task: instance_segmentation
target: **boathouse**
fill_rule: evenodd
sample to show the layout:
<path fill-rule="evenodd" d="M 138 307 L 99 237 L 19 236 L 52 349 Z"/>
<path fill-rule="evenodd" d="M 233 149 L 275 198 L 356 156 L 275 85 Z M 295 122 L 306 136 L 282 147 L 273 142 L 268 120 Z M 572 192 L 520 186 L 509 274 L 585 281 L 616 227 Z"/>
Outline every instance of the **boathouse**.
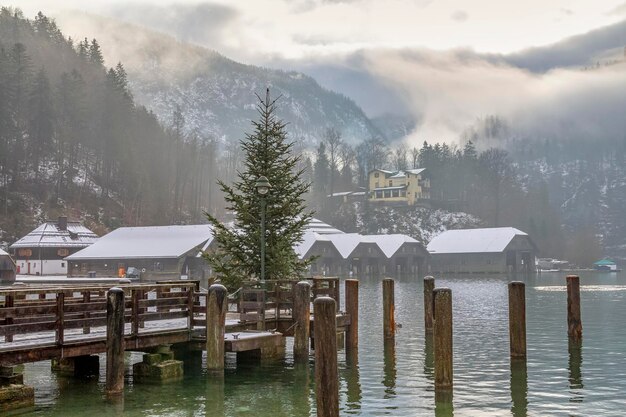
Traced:
<path fill-rule="evenodd" d="M 1 249 L 0 248 L 0 282 L 6 282 L 15 281 L 16 273 L 16 265 L 10 254 Z"/>
<path fill-rule="evenodd" d="M 430 257 L 430 266 L 431 272 L 446 273 L 489 273 L 528 272 L 535 271 L 535 258 L 537 250 L 535 245 L 527 234 L 515 228 L 509 227 L 493 228 L 449 230 L 433 238 L 427 247 Z"/>
<path fill-rule="evenodd" d="M 206 273 L 204 260 L 198 256 L 201 249 L 207 248 L 213 238 L 211 225 L 203 225 L 184 225 L 133 227 L 125 227 L 119 228 L 102 237 L 94 244 L 67 257 L 68 267 L 68 276 L 122 277 L 131 272 L 143 281 L 153 281 L 186 278 L 193 279 L 202 279 Z"/>
<path fill-rule="evenodd" d="M 18 274 L 33 275 L 66 275 L 68 271 L 67 263 L 64 258 L 89 246 L 98 240 L 98 236 L 93 232 L 77 221 L 68 221 L 68 217 L 62 216 L 56 221 L 47 221 L 11 245 L 10 250 L 16 263 Z"/>
<path fill-rule="evenodd" d="M 334 275 L 373 276 L 385 274 L 390 275 L 417 274 L 424 270 L 428 254 L 425 248 L 418 241 L 408 236 L 399 234 L 385 235 L 362 235 L 354 233 L 344 233 L 323 235 L 307 231 L 301 244 L 296 247 L 296 251 L 302 259 L 314 258 L 310 271 L 311 275 Z"/>

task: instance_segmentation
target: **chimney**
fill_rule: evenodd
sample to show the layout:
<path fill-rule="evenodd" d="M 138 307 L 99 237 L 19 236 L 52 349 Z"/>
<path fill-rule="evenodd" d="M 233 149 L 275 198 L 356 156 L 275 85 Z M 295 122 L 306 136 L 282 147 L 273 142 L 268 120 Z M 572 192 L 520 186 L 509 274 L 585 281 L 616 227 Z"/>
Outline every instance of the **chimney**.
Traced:
<path fill-rule="evenodd" d="M 67 216 L 59 216 L 58 221 L 58 229 L 63 231 L 67 230 L 67 223 L 68 219 Z"/>

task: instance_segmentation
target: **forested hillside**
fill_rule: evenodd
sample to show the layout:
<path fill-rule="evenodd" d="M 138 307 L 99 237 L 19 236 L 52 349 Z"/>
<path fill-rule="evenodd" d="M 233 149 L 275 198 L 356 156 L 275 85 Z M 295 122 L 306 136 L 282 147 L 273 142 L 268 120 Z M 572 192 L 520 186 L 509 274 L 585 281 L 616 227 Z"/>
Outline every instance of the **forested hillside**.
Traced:
<path fill-rule="evenodd" d="M 210 209 L 211 187 L 207 183 L 216 168 L 215 143 L 205 138 L 184 135 L 184 118 L 180 112 L 174 112 L 172 128 L 163 129 L 155 115 L 134 102 L 123 63 L 108 69 L 104 66 L 101 48 L 96 39 L 75 40 L 65 37 L 55 23 L 40 13 L 32 20 L 26 19 L 18 9 L 2 8 L 0 12 L 0 242 L 11 242 L 46 218 L 66 213 L 100 232 L 120 225 L 174 223 L 194 217 L 200 218 L 203 209 Z"/>
<path fill-rule="evenodd" d="M 126 64 L 131 85 L 137 101 L 152 110 L 167 124 L 171 124 L 173 111 L 179 107 L 187 120 L 185 131 L 216 138 L 227 144 L 241 140 L 250 125 L 250 121 L 256 118 L 256 94 L 270 86 L 274 97 L 283 96 L 277 104 L 277 117 L 288 122 L 287 130 L 291 138 L 304 142 L 308 146 L 314 146 L 327 127 L 334 127 L 341 130 L 345 139 L 352 142 L 381 134 L 379 129 L 374 125 L 352 99 L 321 87 L 316 80 L 300 72 L 278 70 L 240 63 L 223 56 L 218 52 L 179 41 L 165 34 L 99 16 L 84 14 L 68 14 L 60 18 L 71 28 L 72 33 L 90 33 L 102 39 L 106 59 L 120 60 Z"/>

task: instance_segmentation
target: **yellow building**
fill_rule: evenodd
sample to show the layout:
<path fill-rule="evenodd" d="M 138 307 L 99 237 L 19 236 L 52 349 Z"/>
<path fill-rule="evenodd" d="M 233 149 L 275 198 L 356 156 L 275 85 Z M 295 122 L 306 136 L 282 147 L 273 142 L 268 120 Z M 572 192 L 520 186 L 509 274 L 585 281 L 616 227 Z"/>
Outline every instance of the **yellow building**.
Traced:
<path fill-rule="evenodd" d="M 430 199 L 430 182 L 425 173 L 425 169 L 416 169 L 394 172 L 380 169 L 376 169 L 369 172 L 368 191 L 368 198 L 370 202 L 375 202 L 399 204 L 413 205 L 424 202 Z"/>

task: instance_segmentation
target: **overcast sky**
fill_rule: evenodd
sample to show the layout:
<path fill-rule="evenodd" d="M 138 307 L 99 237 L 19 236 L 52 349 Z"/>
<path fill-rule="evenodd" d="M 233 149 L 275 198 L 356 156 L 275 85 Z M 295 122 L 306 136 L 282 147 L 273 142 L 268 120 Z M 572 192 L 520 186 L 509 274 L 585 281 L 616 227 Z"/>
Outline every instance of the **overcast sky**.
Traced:
<path fill-rule="evenodd" d="M 622 20 L 626 17 L 626 2 L 622 0 L 423 0 L 250 0 L 243 1 L 225 0 L 202 1 L 194 0 L 123 0 L 66 0 L 62 1 L 18 0 L 18 4 L 30 16 L 42 7 L 49 15 L 59 14 L 64 8 L 102 13 L 122 17 L 127 13 L 136 24 L 138 13 L 150 20 L 162 15 L 168 22 L 177 13 L 184 14 L 189 22 L 189 14 L 196 14 L 196 20 L 191 28 L 169 28 L 178 31 L 177 35 L 199 43 L 212 42 L 213 48 L 233 58 L 251 63 L 265 60 L 268 55 L 293 59 L 373 48 L 388 48 L 423 47 L 439 50 L 463 47 L 480 52 L 508 53 L 530 47 L 554 43 L 566 37 L 581 33 Z M 198 30 L 197 26 L 204 26 L 203 35 L 210 31 L 214 35 L 208 39 L 185 30 Z"/>

